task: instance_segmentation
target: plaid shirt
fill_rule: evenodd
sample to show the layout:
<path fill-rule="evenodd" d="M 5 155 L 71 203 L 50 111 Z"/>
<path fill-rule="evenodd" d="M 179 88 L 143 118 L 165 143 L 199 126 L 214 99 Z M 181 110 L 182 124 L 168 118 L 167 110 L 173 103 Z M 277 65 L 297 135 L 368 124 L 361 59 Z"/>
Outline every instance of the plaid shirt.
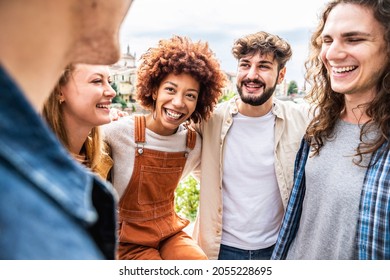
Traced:
<path fill-rule="evenodd" d="M 355 245 L 358 253 L 357 258 L 365 260 L 372 259 L 390 259 L 390 162 L 389 143 L 387 140 L 377 151 L 373 153 L 369 167 L 366 172 L 361 195 L 359 209 L 359 214 Z M 294 184 L 278 238 L 272 257 L 274 260 L 286 258 L 290 246 L 297 233 L 299 226 L 306 186 L 305 179 L 305 167 L 308 156 L 310 152 L 310 145 L 303 139 L 295 161 Z"/>

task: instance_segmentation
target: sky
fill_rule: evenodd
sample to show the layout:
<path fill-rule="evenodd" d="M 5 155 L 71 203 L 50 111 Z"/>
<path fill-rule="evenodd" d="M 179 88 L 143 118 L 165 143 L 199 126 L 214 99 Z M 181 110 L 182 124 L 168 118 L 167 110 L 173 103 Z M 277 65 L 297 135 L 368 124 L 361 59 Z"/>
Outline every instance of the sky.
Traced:
<path fill-rule="evenodd" d="M 150 47 L 155 47 L 160 39 L 167 39 L 175 35 L 188 36 L 194 41 L 207 41 L 225 71 L 235 73 L 237 68 L 237 62 L 231 54 L 231 48 L 235 40 L 242 36 L 263 30 L 278 35 L 288 41 L 292 47 L 293 53 L 292 58 L 287 64 L 286 82 L 293 80 L 297 82 L 299 87 L 303 86 L 304 65 L 308 52 L 308 46 L 311 33 L 316 26 L 320 12 L 327 0 L 194 0 L 134 0 L 120 30 L 120 40 L 122 52 L 126 52 L 128 45 L 131 54 L 135 54 L 137 59 Z"/>

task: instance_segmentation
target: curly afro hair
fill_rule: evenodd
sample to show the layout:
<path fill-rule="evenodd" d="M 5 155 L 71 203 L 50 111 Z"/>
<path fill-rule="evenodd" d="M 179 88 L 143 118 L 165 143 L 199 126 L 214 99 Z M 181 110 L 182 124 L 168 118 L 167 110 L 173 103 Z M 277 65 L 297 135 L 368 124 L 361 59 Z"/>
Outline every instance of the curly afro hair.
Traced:
<path fill-rule="evenodd" d="M 141 56 L 141 63 L 137 71 L 136 98 L 140 105 L 146 109 L 152 111 L 154 103 L 152 95 L 158 88 L 162 80 L 169 74 L 189 74 L 199 82 L 200 86 L 200 91 L 195 111 L 190 118 L 194 123 L 198 123 L 202 119 L 207 120 L 210 116 L 216 105 L 224 87 L 226 79 L 225 74 L 221 71 L 219 63 L 206 42 L 192 42 L 188 37 L 175 36 L 166 40 L 160 40 L 157 47 L 151 48 Z"/>

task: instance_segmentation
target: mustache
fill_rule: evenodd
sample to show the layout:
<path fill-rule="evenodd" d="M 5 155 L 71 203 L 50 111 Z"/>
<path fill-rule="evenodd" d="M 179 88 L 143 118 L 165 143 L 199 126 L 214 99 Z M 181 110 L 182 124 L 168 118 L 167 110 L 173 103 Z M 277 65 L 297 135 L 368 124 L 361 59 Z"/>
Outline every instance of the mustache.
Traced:
<path fill-rule="evenodd" d="M 242 80 L 241 84 L 248 83 L 254 83 L 259 85 L 265 87 L 265 83 L 262 81 L 258 79 L 247 79 L 249 78 Z"/>

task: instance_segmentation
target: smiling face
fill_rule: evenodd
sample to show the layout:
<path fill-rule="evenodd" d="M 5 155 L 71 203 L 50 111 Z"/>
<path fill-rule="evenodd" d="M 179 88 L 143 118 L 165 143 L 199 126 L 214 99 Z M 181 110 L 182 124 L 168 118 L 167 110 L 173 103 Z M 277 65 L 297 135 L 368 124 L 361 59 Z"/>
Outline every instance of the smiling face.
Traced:
<path fill-rule="evenodd" d="M 161 82 L 156 93 L 152 94 L 155 101 L 155 112 L 153 112 L 155 118 L 149 115 L 148 128 L 160 135 L 172 135 L 177 130 L 178 126 L 189 118 L 195 110 L 199 94 L 200 86 L 198 81 L 188 74 L 178 74 L 180 75 L 168 74 Z"/>
<path fill-rule="evenodd" d="M 96 126 L 102 125 L 110 122 L 110 107 L 112 98 L 116 95 L 110 84 L 110 74 L 107 66 L 94 65 L 78 64 L 69 79 L 68 83 L 61 88 L 61 94 L 59 97 L 63 103 L 61 104 L 65 122 L 68 131 L 74 129 L 79 130 L 84 128 L 89 130 Z"/>
<path fill-rule="evenodd" d="M 282 68 L 278 73 L 278 64 L 271 53 L 263 55 L 259 53 L 253 54 L 249 54 L 240 58 L 238 63 L 237 84 L 237 90 L 243 102 L 253 106 L 259 106 L 268 101 L 273 94 L 276 86 L 279 83 L 283 80 L 285 73 L 285 68 Z"/>
<path fill-rule="evenodd" d="M 376 92 L 376 86 L 388 62 L 388 58 L 386 50 L 386 43 L 384 39 L 384 29 L 374 17 L 371 10 L 358 5 L 350 4 L 338 4 L 330 13 L 325 24 L 322 34 L 322 47 L 320 56 L 327 70 L 331 83 L 332 90 L 336 92 L 354 96 L 358 98 L 372 99 Z"/>

